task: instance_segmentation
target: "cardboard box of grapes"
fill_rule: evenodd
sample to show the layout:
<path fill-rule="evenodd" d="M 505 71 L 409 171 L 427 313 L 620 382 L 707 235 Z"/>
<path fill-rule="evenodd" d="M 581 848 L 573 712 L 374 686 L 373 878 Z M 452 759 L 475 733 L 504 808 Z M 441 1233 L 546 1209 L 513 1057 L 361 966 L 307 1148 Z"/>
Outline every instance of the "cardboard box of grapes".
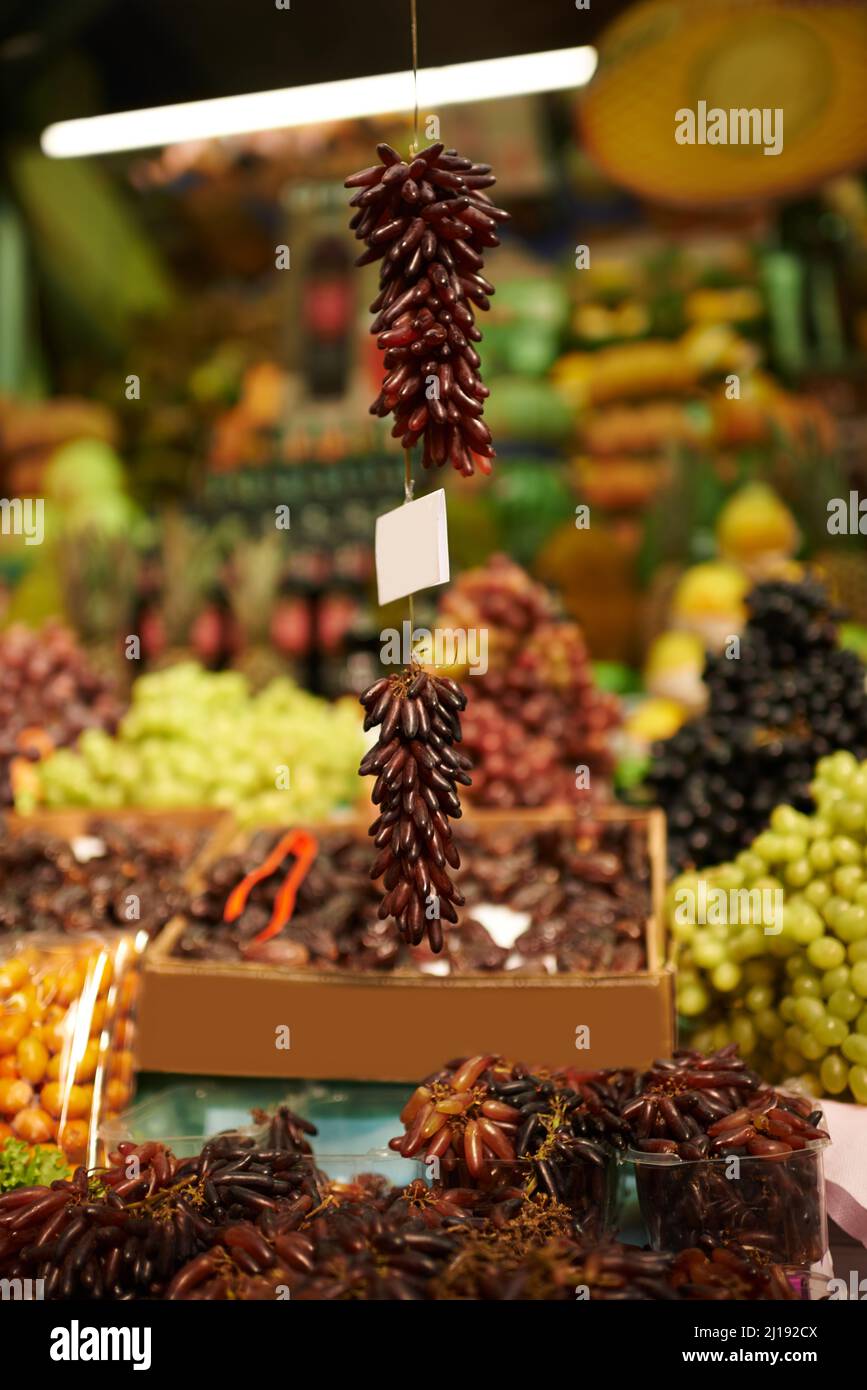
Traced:
<path fill-rule="evenodd" d="M 647 857 L 647 914 L 641 921 L 640 968 L 564 968 L 561 960 L 555 971 L 452 967 L 450 974 L 438 973 L 435 958 L 398 964 L 388 971 L 332 964 L 320 969 L 315 958 L 293 969 L 285 937 L 269 959 L 271 944 L 259 959 L 247 959 L 232 945 L 213 960 L 207 950 L 181 955 L 184 941 L 195 943 L 196 923 L 184 919 L 170 925 L 148 951 L 140 1018 L 138 1064 L 147 1070 L 198 1074 L 407 1082 L 433 1071 L 445 1057 L 493 1051 L 546 1064 L 587 1066 L 646 1065 L 655 1056 L 670 1053 L 674 1040 L 674 975 L 665 961 L 662 909 L 665 869 L 665 826 L 661 813 L 614 807 L 596 812 L 595 821 L 611 831 L 637 837 Z M 552 831 L 580 845 L 586 830 L 568 811 L 472 812 L 466 816 L 467 835 L 485 837 L 506 834 L 512 844 Z M 359 856 L 371 857 L 365 825 L 355 824 L 340 831 L 346 840 L 356 839 Z M 250 831 L 244 831 L 227 847 L 239 855 L 251 847 Z M 481 906 L 466 906 L 461 912 L 491 922 Z M 585 926 L 583 940 L 591 951 L 594 928 Z M 224 924 L 212 920 L 210 928 L 225 937 Z M 544 918 L 537 917 L 533 932 L 545 931 Z M 338 833 L 333 826 L 318 830 L 321 836 Z"/>

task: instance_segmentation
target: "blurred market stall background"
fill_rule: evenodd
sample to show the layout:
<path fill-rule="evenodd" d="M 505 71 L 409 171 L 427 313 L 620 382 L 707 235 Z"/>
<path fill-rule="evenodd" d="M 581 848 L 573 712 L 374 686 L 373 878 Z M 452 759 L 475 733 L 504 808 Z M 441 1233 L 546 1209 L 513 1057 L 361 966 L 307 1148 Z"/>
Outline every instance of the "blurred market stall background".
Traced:
<path fill-rule="evenodd" d="M 44 504 L 43 536 L 0 533 L 0 809 L 233 813 L 245 828 L 315 822 L 358 808 L 361 719 L 355 697 L 380 673 L 381 633 L 404 619 L 403 605 L 377 606 L 372 542 L 376 517 L 403 500 L 403 459 L 385 424 L 367 411 L 379 385 L 380 357 L 368 330 L 376 268 L 355 269 L 343 180 L 383 139 L 405 149 L 413 131 L 410 107 L 233 134 L 146 143 L 153 108 L 286 89 L 407 70 L 410 3 L 297 0 L 285 9 L 226 0 L 37 0 L 0 5 L 0 495 Z M 490 672 L 471 687 L 465 734 L 478 771 L 468 801 L 491 811 L 571 805 L 579 769 L 590 769 L 600 794 L 640 800 L 651 748 L 706 707 L 705 659 L 746 628 L 748 591 L 760 580 L 798 581 L 807 562 L 848 615 L 838 628 L 842 648 L 867 657 L 867 560 L 856 500 L 867 488 L 867 114 L 862 103 L 867 14 L 860 4 L 754 0 L 512 5 L 418 0 L 420 67 L 573 53 L 574 79 L 480 101 L 472 88 L 440 113 L 448 143 L 496 164 L 498 200 L 512 215 L 496 254 L 496 290 L 480 347 L 498 456 L 492 478 L 423 480 L 447 488 L 452 586 L 416 597 L 416 623 L 484 626 L 491 639 Z M 824 1090 L 867 1098 L 867 981 L 850 991 L 867 922 L 862 883 L 850 875 L 843 935 L 832 943 L 805 910 L 791 928 L 791 1018 L 775 1018 L 784 959 L 754 960 L 765 948 L 676 935 L 681 1010 L 709 1049 L 734 1040 L 781 1075 L 806 1073 L 832 1049 Z M 674 111 L 701 100 L 785 111 L 784 147 L 773 157 L 731 146 L 714 164 L 674 141 Z M 744 815 L 716 842 L 694 820 L 712 818 L 703 786 L 676 823 L 677 863 L 713 864 L 747 847 L 756 826 Z M 822 808 L 847 800 L 845 829 L 863 850 L 865 773 L 844 756 L 821 774 Z M 807 861 L 806 838 L 825 831 L 804 817 L 777 824 L 746 879 Z M 850 993 L 818 1043 L 794 1005 L 800 969 L 813 996 L 838 969 L 825 994 Z M 456 947 L 455 972 L 500 968 L 510 952 L 485 930 Z M 644 941 L 636 909 L 621 970 L 638 975 L 665 940 L 658 900 L 659 941 Z M 240 863 L 215 856 L 219 870 L 200 920 L 223 931 L 221 901 Z M 138 138 L 104 137 L 86 118 L 143 111 Z M 845 656 L 833 696 L 863 703 L 863 668 Z M 557 971 L 591 971 L 584 939 L 558 943 Z M 36 914 L 75 931 L 82 902 L 73 894 Z M 26 887 L 0 901 L 0 924 L 20 930 Z M 855 525 L 831 529 L 828 503 L 855 496 Z M 339 948 L 327 934 L 304 957 L 331 968 Z M 173 885 L 147 925 L 159 932 L 175 905 Z M 286 750 L 293 775 L 275 786 L 275 747 Z M 549 908 L 528 901 L 537 949 Z M 676 758 L 658 777 L 685 781 Z M 362 969 L 382 944 L 362 941 Z M 32 853 L 56 862 L 54 841 Z"/>
<path fill-rule="evenodd" d="M 357 29 L 352 6 L 305 4 L 237 16 L 229 4 L 45 5 L 7 12 L 0 49 L 4 80 L 3 196 L 0 206 L 0 465 L 5 496 L 43 495 L 53 520 L 42 548 L 2 539 L 3 623 L 62 615 L 97 661 L 124 676 L 186 658 L 245 671 L 257 686 L 281 671 L 328 697 L 362 687 L 373 669 L 384 616 L 373 605 L 371 541 L 375 514 L 400 496 L 397 465 L 385 431 L 366 414 L 377 366 L 366 328 L 367 283 L 353 269 L 341 180 L 378 138 L 406 138 L 407 113 L 80 159 L 50 159 L 39 151 L 40 132 L 55 119 L 231 93 L 341 76 L 406 66 L 408 33 L 396 6 Z M 793 118 L 782 188 L 771 185 L 780 161 L 760 161 L 771 198 L 745 184 L 735 158 L 730 187 L 673 187 L 676 144 L 659 138 L 660 67 L 671 91 L 689 88 L 697 63 L 747 62 L 779 7 L 728 3 L 693 6 L 692 22 L 661 29 L 661 7 L 605 5 L 584 13 L 555 2 L 504 18 L 496 5 L 437 5 L 436 19 L 420 10 L 422 64 L 596 43 L 603 62 L 588 88 L 448 108 L 449 139 L 462 148 L 496 149 L 500 196 L 514 216 L 498 259 L 498 289 L 482 351 L 500 460 L 492 483 L 451 489 L 449 512 L 454 573 L 502 549 L 558 590 L 614 683 L 634 687 L 651 652 L 650 688 L 678 697 L 677 664 L 695 665 L 696 643 L 652 644 L 670 627 L 696 633 L 739 607 L 732 565 L 755 569 L 767 555 L 819 559 L 860 625 L 867 621 L 867 580 L 858 538 L 829 544 L 823 500 L 863 482 L 863 360 L 867 335 L 867 198 L 856 160 L 865 126 L 857 105 L 839 109 L 859 55 L 809 6 L 798 6 L 796 39 L 774 57 L 789 62 L 811 148 L 801 160 Z M 291 507 L 291 535 L 280 538 L 268 522 L 279 503 Z M 140 665 L 123 660 L 122 635 L 141 634 Z M 592 527 L 575 531 L 575 505 L 592 507 Z M 810 36 L 824 60 L 801 67 Z M 290 248 L 291 269 L 275 269 L 280 245 Z M 634 31 L 647 51 L 627 48 Z"/>

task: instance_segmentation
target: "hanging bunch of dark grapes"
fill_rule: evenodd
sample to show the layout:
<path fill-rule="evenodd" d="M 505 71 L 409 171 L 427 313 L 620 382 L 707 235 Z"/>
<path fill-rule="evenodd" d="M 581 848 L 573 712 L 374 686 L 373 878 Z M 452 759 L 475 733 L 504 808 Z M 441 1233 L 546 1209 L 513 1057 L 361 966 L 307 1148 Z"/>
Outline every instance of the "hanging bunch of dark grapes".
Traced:
<path fill-rule="evenodd" d="M 379 726 L 379 739 L 360 764 L 360 776 L 376 775 L 372 798 L 381 813 L 368 830 L 379 853 L 369 873 L 372 879 L 383 877 L 385 893 L 378 912 L 381 918 L 394 917 L 407 943 L 419 945 L 427 932 L 432 951 L 440 952 L 444 942 L 442 920 L 457 923 L 456 907 L 464 903 L 447 870 L 461 867 L 449 819 L 462 816 L 457 786 L 470 784 L 470 760 L 453 747 L 461 739 L 460 714 L 467 702 L 461 688 L 452 680 L 428 674 L 415 664 L 398 674 L 379 679 L 360 698 L 366 712 L 365 730 Z"/>
<path fill-rule="evenodd" d="M 813 576 L 796 583 L 776 580 L 758 584 L 748 598 L 749 620 L 737 646 L 732 642 L 725 653 L 709 656 L 704 671 L 709 703 L 704 714 L 684 725 L 673 737 L 654 746 L 648 786 L 667 814 L 671 868 L 699 867 L 733 858 L 767 825 L 773 807 L 785 803 L 805 812 L 812 809 L 809 787 L 817 760 L 838 749 L 850 750 L 857 758 L 867 758 L 867 695 L 864 665 L 854 652 L 839 647 L 837 632 L 839 613 L 832 608 L 825 587 Z"/>
<path fill-rule="evenodd" d="M 472 476 L 476 466 L 487 473 L 495 456 L 489 429 L 481 418 L 488 390 L 481 381 L 477 343 L 483 338 L 475 322 L 475 309 L 487 310 L 495 288 L 483 275 L 485 249 L 499 245 L 497 228 L 509 215 L 493 205 L 485 191 L 496 182 L 488 164 L 476 164 L 437 142 L 407 162 L 387 143 L 376 146 L 381 163 L 351 175 L 344 186 L 357 190 L 350 202 L 357 209 L 349 225 L 368 248 L 356 261 L 359 266 L 381 260 L 380 291 L 370 308 L 375 315 L 371 328 L 384 355 L 385 379 L 370 412 L 381 417 L 394 413 L 393 435 L 408 449 L 423 439 L 423 466 L 442 466 L 448 461 L 461 475 Z"/>

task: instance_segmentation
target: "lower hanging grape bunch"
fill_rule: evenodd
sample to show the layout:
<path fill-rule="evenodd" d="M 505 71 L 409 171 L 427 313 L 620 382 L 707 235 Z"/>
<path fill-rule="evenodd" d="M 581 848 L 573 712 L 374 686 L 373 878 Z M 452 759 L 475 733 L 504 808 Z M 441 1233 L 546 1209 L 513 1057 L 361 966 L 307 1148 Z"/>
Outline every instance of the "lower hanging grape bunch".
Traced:
<path fill-rule="evenodd" d="M 406 162 L 389 144 L 377 145 L 380 163 L 349 176 L 345 186 L 356 190 L 349 204 L 357 209 L 349 225 L 368 248 L 355 263 L 360 266 L 382 259 L 380 291 L 370 308 L 375 315 L 371 328 L 382 351 L 386 377 L 370 412 L 381 417 L 394 413 L 393 433 L 407 449 L 424 439 L 423 466 L 443 466 L 448 460 L 462 476 L 473 475 L 476 466 L 489 474 L 494 453 L 490 432 L 481 417 L 488 392 L 479 375 L 480 359 L 474 344 L 482 340 L 473 309 L 487 310 L 495 287 L 482 275 L 485 248 L 498 246 L 497 228 L 509 215 L 493 205 L 484 190 L 496 183 L 489 164 L 477 164 L 437 142 Z"/>
<path fill-rule="evenodd" d="M 654 747 L 648 786 L 667 813 L 669 855 L 672 868 L 698 867 L 733 856 L 767 825 L 772 809 L 783 802 L 802 812 L 811 809 L 809 786 L 817 761 L 840 747 L 867 758 L 867 694 L 864 665 L 854 652 L 838 647 L 835 611 L 823 586 L 810 575 L 799 582 L 770 581 L 757 585 L 748 597 L 749 619 L 736 653 L 709 656 L 704 672 L 709 701 L 706 712 Z"/>
<path fill-rule="evenodd" d="M 399 673 L 376 681 L 360 698 L 366 711 L 365 730 L 379 726 L 378 741 L 361 762 L 360 775 L 377 775 L 371 798 L 381 811 L 369 831 L 379 852 L 370 872 L 371 879 L 383 877 L 385 895 L 378 911 L 381 918 L 394 917 L 407 943 L 419 945 L 427 934 L 432 951 L 441 952 L 444 941 L 442 921 L 458 922 L 456 908 L 464 903 L 447 870 L 460 868 L 460 858 L 448 819 L 462 816 L 457 786 L 470 784 L 470 760 L 453 747 L 461 738 L 460 716 L 467 699 L 453 680 L 428 674 L 416 664 Z"/>

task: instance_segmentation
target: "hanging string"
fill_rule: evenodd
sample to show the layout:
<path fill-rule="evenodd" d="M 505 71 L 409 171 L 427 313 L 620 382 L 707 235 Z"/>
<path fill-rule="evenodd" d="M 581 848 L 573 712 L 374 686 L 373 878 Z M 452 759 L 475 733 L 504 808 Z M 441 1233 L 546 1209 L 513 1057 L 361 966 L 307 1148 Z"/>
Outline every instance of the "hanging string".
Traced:
<path fill-rule="evenodd" d="M 413 135 L 410 145 L 410 156 L 415 157 L 419 146 L 418 65 L 418 41 L 416 0 L 410 0 L 410 21 L 414 102 Z M 412 450 L 406 447 L 404 453 L 404 503 L 412 502 L 414 494 L 414 485 L 412 475 Z M 410 644 L 412 649 L 414 641 L 414 597 L 411 593 L 408 597 L 408 605 L 410 629 Z"/>
<path fill-rule="evenodd" d="M 414 484 L 412 476 L 412 450 L 405 447 L 404 452 L 405 469 L 404 474 L 404 504 L 413 501 L 414 491 Z M 414 641 L 414 596 L 411 592 L 408 597 L 408 605 L 410 628 L 410 640 L 411 648 Z"/>
<path fill-rule="evenodd" d="M 410 153 L 415 157 L 419 146 L 419 115 L 418 92 L 418 43 L 417 20 L 416 0 L 410 0 L 412 60 L 414 99 L 413 137 L 410 147 Z"/>

